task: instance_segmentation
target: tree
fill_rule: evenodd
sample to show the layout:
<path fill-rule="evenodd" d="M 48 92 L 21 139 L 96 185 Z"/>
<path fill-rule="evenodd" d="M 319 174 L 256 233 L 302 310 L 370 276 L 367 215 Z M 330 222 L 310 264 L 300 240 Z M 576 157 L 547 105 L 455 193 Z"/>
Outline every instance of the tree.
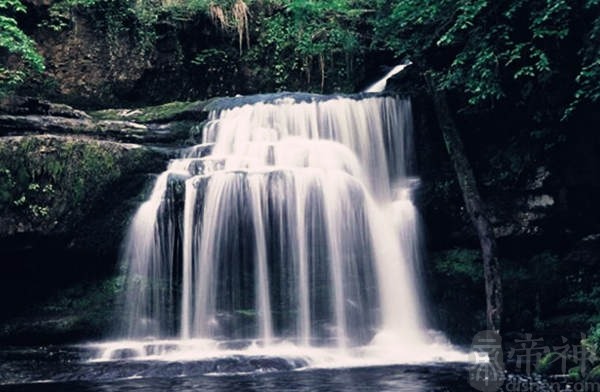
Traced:
<path fill-rule="evenodd" d="M 2 13 L 0 19 L 0 97 L 1 97 L 11 92 L 25 81 L 29 74 L 43 72 L 44 68 L 44 61 L 41 55 L 37 51 L 34 41 L 25 34 L 19 27 L 15 18 L 15 14 L 27 12 L 20 0 L 0 0 L 0 10 Z"/>
<path fill-rule="evenodd" d="M 528 99 L 541 89 L 568 78 L 571 100 L 562 104 L 562 111 L 567 110 L 576 97 L 578 101 L 597 102 L 600 98 L 598 83 L 600 76 L 600 43 L 600 0 L 582 0 L 573 2 L 565 0 L 509 0 L 493 2 L 488 0 L 429 0 L 424 3 L 417 0 L 398 0 L 391 2 L 379 1 L 378 6 L 380 17 L 374 21 L 376 36 L 381 46 L 393 50 L 398 56 L 406 57 L 428 69 L 437 90 L 458 91 L 466 94 L 468 107 L 492 108 L 503 99 Z"/>
<path fill-rule="evenodd" d="M 463 143 L 457 128 L 452 118 L 447 100 L 444 92 L 438 90 L 430 83 L 430 92 L 433 97 L 435 110 L 439 125 L 442 131 L 445 144 L 453 164 L 462 193 L 465 206 L 478 235 L 482 252 L 486 298 L 486 320 L 488 329 L 498 331 L 500 330 L 501 318 L 503 307 L 502 287 L 500 265 L 498 258 L 497 245 L 490 217 L 478 189 L 477 182 L 470 163 L 467 157 Z"/>
<path fill-rule="evenodd" d="M 396 0 L 391 2 L 379 0 L 377 4 L 378 16 L 373 21 L 378 46 L 391 50 L 399 57 L 409 58 L 421 69 L 434 103 L 439 126 L 456 173 L 466 207 L 479 237 L 483 256 L 486 291 L 488 328 L 499 330 L 502 307 L 500 272 L 496 244 L 487 209 L 479 193 L 475 176 L 468 159 L 454 117 L 466 112 L 493 110 L 502 105 L 528 110 L 537 122 L 566 119 L 582 104 L 598 102 L 600 98 L 600 57 L 599 53 L 600 21 L 600 0 L 582 0 L 578 1 L 514 0 L 495 1 L 485 0 Z M 452 93 L 453 110 L 445 97 Z"/>

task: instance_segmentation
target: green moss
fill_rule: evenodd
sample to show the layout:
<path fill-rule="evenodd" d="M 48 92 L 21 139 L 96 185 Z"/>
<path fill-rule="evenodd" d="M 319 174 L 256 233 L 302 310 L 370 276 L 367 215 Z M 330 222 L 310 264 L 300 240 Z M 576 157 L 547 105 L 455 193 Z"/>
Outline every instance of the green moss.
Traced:
<path fill-rule="evenodd" d="M 24 138 L 21 143 L 3 148 L 0 152 L 0 170 L 16 179 L 9 188 L 5 187 L 1 193 L 5 195 L 8 208 L 13 207 L 37 224 L 45 223 L 51 226 L 57 224 L 59 219 L 64 219 L 63 213 L 72 214 L 81 209 L 89 196 L 95 194 L 106 184 L 120 175 L 120 170 L 113 155 L 95 143 L 71 141 L 50 147 L 44 140 L 33 138 Z M 66 205 L 74 208 L 64 209 Z"/>
<path fill-rule="evenodd" d="M 462 278 L 466 278 L 474 282 L 481 282 L 483 277 L 480 251 L 473 249 L 458 248 L 438 253 L 433 258 L 436 271 L 449 277 Z"/>
<path fill-rule="evenodd" d="M 105 143 L 84 139 L 45 137 L 36 137 L 32 136 L 7 140 L 0 144 L 0 214 L 4 217 L 9 217 L 15 227 L 3 229 L 9 232 L 17 230 L 22 231 L 35 231 L 46 233 L 53 231 L 63 231 L 72 227 L 88 213 L 96 201 L 125 173 L 134 171 L 144 165 L 146 150 L 141 148 L 127 150 L 115 143 Z"/>
<path fill-rule="evenodd" d="M 205 105 L 205 101 L 189 102 L 180 102 L 176 101 L 160 105 L 147 107 L 136 109 L 106 109 L 90 113 L 95 119 L 102 120 L 118 120 L 140 122 L 144 123 L 159 122 L 165 122 L 193 117 L 193 112 L 200 113 Z"/>

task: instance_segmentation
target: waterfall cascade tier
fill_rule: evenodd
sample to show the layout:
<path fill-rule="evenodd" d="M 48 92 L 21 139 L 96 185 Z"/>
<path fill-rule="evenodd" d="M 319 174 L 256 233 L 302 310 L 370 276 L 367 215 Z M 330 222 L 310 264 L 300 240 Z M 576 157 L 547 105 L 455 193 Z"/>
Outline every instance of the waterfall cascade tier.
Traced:
<path fill-rule="evenodd" d="M 126 307 L 122 336 L 131 339 L 172 339 L 235 342 L 253 341 L 264 346 L 283 341 L 303 346 L 355 347 L 382 340 L 413 345 L 426 339 L 415 270 L 419 259 L 417 214 L 410 197 L 412 184 L 411 173 L 412 130 L 410 100 L 367 93 L 355 96 L 324 96 L 304 94 L 278 94 L 265 96 L 222 99 L 214 102 L 203 132 L 203 143 L 183 151 L 157 179 L 149 199 L 138 209 L 130 228 L 123 260 L 127 268 Z"/>
<path fill-rule="evenodd" d="M 413 63 L 408 62 L 406 63 L 397 65 L 391 69 L 389 71 L 384 77 L 373 84 L 366 89 L 365 92 L 370 93 L 377 93 L 382 92 L 385 90 L 388 80 L 405 69 L 405 68 Z"/>

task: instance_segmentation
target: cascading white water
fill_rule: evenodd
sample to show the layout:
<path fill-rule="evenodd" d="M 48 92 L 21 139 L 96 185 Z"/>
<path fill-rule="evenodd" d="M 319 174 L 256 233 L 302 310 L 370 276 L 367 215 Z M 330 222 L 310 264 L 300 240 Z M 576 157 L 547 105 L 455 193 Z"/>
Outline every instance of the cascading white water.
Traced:
<path fill-rule="evenodd" d="M 377 93 L 382 92 L 386 89 L 387 80 L 394 76 L 403 70 L 408 66 L 412 64 L 410 61 L 406 63 L 397 65 L 390 70 L 383 78 L 374 83 L 365 90 L 363 91 L 370 93 Z"/>
<path fill-rule="evenodd" d="M 411 197 L 412 118 L 409 99 L 369 94 L 353 96 L 329 96 L 286 94 L 224 99 L 215 102 L 203 132 L 203 144 L 185 150 L 158 179 L 149 200 L 140 207 L 130 228 L 125 255 L 127 265 L 126 310 L 122 334 L 129 339 L 172 339 L 245 345 L 252 343 L 267 348 L 286 342 L 301 348 L 332 347 L 343 350 L 368 345 L 399 349 L 428 343 L 415 272 L 419 245 L 417 215 Z"/>

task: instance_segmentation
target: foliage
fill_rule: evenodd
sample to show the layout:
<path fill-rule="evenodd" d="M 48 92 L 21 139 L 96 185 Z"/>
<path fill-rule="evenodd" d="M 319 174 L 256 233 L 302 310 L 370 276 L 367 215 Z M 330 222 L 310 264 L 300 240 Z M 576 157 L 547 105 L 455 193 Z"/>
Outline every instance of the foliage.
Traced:
<path fill-rule="evenodd" d="M 428 290 L 432 304 L 437 304 L 431 309 L 435 309 L 435 317 L 439 328 L 445 331 L 453 341 L 468 343 L 477 331 L 485 328 L 485 321 L 484 316 L 485 300 L 484 296 L 479 294 L 483 289 L 483 279 L 482 262 L 480 254 L 476 249 L 462 248 L 455 248 L 450 250 L 434 253 L 431 257 L 432 268 L 426 269 L 429 275 L 428 280 Z"/>
<path fill-rule="evenodd" d="M 11 92 L 25 81 L 30 73 L 39 73 L 44 71 L 44 60 L 37 50 L 34 41 L 24 33 L 18 25 L 15 18 L 17 14 L 26 12 L 26 9 L 20 0 L 0 0 L 0 97 L 4 96 Z"/>
<path fill-rule="evenodd" d="M 569 369 L 568 372 L 569 379 L 572 381 L 580 381 L 582 377 L 581 376 L 580 369 L 578 366 Z"/>
<path fill-rule="evenodd" d="M 72 23 L 74 13 L 80 13 L 87 14 L 96 25 L 98 32 L 103 34 L 108 44 L 109 51 L 116 48 L 119 41 L 130 33 L 137 39 L 138 46 L 141 50 L 138 55 L 146 55 L 152 50 L 156 40 L 155 27 L 160 9 L 152 0 L 137 1 L 133 0 L 60 0 L 53 3 L 49 9 L 49 18 L 42 24 L 47 27 L 58 32 L 62 31 Z"/>
<path fill-rule="evenodd" d="M 542 357 L 538 362 L 535 367 L 535 371 L 540 374 L 546 374 L 544 375 L 553 374 L 557 374 L 561 372 L 562 368 L 562 357 L 560 353 L 554 352 L 550 352 Z"/>
<path fill-rule="evenodd" d="M 586 339 L 584 339 L 582 343 L 587 350 L 594 353 L 600 353 L 600 324 L 595 324 L 590 330 L 588 335 Z"/>
<path fill-rule="evenodd" d="M 191 62 L 195 69 L 200 69 L 208 82 L 206 89 L 207 96 L 232 95 L 236 92 L 231 90 L 232 80 L 236 80 L 232 76 L 238 73 L 240 67 L 239 63 L 238 54 L 230 49 L 226 48 L 209 48 L 199 51 Z"/>
<path fill-rule="evenodd" d="M 592 314 L 599 311 L 593 305 L 590 309 L 590 301 L 600 305 L 596 295 L 592 294 L 585 306 L 590 310 L 586 311 L 582 307 L 574 308 L 573 303 L 565 303 L 563 297 L 569 298 L 581 289 L 583 296 L 588 293 L 581 282 L 565 281 L 565 276 L 578 275 L 578 269 L 562 262 L 558 255 L 550 251 L 542 251 L 528 256 L 522 255 L 516 258 L 502 258 L 502 278 L 505 283 L 504 298 L 506 309 L 504 324 L 507 330 L 545 331 L 550 329 L 567 330 L 588 327 L 590 319 L 585 313 Z M 437 311 L 441 317 L 442 327 L 455 339 L 470 339 L 477 326 L 483 327 L 483 320 L 474 319 L 473 315 L 482 315 L 485 304 L 483 294 L 483 273 L 482 262 L 479 250 L 467 248 L 455 248 L 432 254 L 429 285 L 432 302 L 437 304 Z"/>
<path fill-rule="evenodd" d="M 586 360 L 579 364 L 576 375 L 580 378 L 584 377 L 587 381 L 600 382 L 600 324 L 597 324 L 590 328 L 588 336 L 581 340 L 582 349 L 587 351 Z"/>
<path fill-rule="evenodd" d="M 211 19 L 224 35 L 225 41 L 198 50 L 191 62 L 210 82 L 207 88 L 209 95 L 234 94 L 250 80 L 248 88 L 251 92 L 294 90 L 331 91 L 355 91 L 357 74 L 367 45 L 362 33 L 364 21 L 361 17 L 366 13 L 361 0 L 343 0 L 332 2 L 308 0 L 294 0 L 246 1 L 242 7 L 240 0 L 211 1 L 204 13 L 209 15 Z M 237 41 L 238 51 L 231 50 L 233 41 Z"/>
<path fill-rule="evenodd" d="M 280 90 L 301 87 L 293 85 L 293 79 L 302 80 L 301 75 L 305 78 L 304 86 L 318 91 L 331 90 L 352 90 L 358 60 L 365 53 L 366 43 L 361 34 L 361 18 L 365 13 L 364 2 L 360 0 L 340 0 L 329 2 L 309 0 L 287 0 L 279 3 L 280 11 L 266 16 L 260 21 L 259 28 L 260 34 L 255 51 L 249 57 L 257 58 L 263 55 L 273 67 L 269 70 L 275 82 L 275 89 Z"/>
<path fill-rule="evenodd" d="M 575 93 L 575 99 L 571 104 L 567 110 L 567 114 L 570 114 L 577 106 L 583 102 L 600 102 L 600 1 L 596 0 L 587 0 L 584 5 L 584 9 L 590 11 L 590 15 L 597 15 L 595 17 L 591 16 L 591 21 L 587 22 L 590 26 L 588 30 L 585 34 L 584 40 L 585 44 L 579 49 L 578 54 L 581 58 L 581 67 L 576 78 L 577 86 L 578 87 Z"/>
<path fill-rule="evenodd" d="M 483 280 L 480 251 L 472 249 L 457 248 L 437 254 L 434 260 L 436 270 L 447 277 L 457 279 L 463 281 L 467 278 L 470 282 L 481 284 Z"/>
<path fill-rule="evenodd" d="M 40 309 L 36 309 L 41 313 L 60 314 L 58 315 L 73 314 L 83 315 L 98 313 L 111 313 L 117 297 L 123 291 L 125 276 L 118 275 L 96 282 L 87 282 L 74 285 L 61 292 L 53 298 L 40 306 Z M 94 289 L 90 289 L 90 284 Z"/>
<path fill-rule="evenodd" d="M 190 1 L 174 0 L 57 0 L 50 8 L 50 18 L 44 22 L 45 26 L 59 32 L 70 26 L 76 14 L 83 14 L 94 23 L 106 40 L 111 51 L 124 37 L 134 36 L 142 50 L 138 55 L 147 57 L 153 49 L 164 26 L 178 26 L 182 29 L 194 24 L 213 23 L 211 35 L 222 36 L 209 43 L 200 42 L 191 53 L 182 53 L 181 63 L 195 73 L 205 76 L 207 95 L 235 94 L 250 80 L 250 91 L 288 90 L 355 91 L 360 66 L 368 44 L 364 31 L 368 29 L 364 17 L 368 12 L 365 0 L 338 0 L 331 2 L 311 0 L 194 0 Z"/>
<path fill-rule="evenodd" d="M 599 98 L 597 81 L 600 76 L 598 61 L 599 4 L 596 0 L 581 2 L 534 0 L 518 0 L 499 2 L 484 0 L 429 0 L 425 2 L 414 0 L 398 0 L 391 2 L 379 0 L 377 4 L 378 11 L 377 18 L 373 21 L 378 44 L 393 50 L 399 57 L 408 57 L 425 68 L 439 89 L 462 91 L 467 97 L 467 106 L 492 107 L 500 100 L 508 98 L 524 103 L 545 96 L 541 91 L 559 88 L 557 83 L 571 77 L 571 102 L 560 102 L 559 109 L 568 114 L 579 101 L 597 102 Z M 574 61 L 580 71 L 570 70 Z M 574 84 L 575 76 L 579 87 L 576 93 Z"/>
<path fill-rule="evenodd" d="M 47 298 L 40 304 L 35 306 L 28 310 L 26 319 L 16 319 L 6 324 L 4 333 L 19 338 L 45 340 L 53 342 L 67 340 L 104 337 L 111 333 L 114 326 L 114 316 L 120 309 L 118 299 L 123 290 L 125 277 L 118 275 L 82 281 L 59 291 Z"/>
<path fill-rule="evenodd" d="M 76 12 L 89 16 L 106 39 L 111 50 L 125 37 L 134 36 L 141 50 L 135 56 L 148 56 L 154 48 L 159 35 L 159 25 L 183 25 L 212 20 L 214 27 L 222 33 L 224 39 L 198 45 L 192 53 L 183 53 L 181 61 L 192 70 L 206 75 L 211 95 L 240 93 L 241 79 L 254 81 L 251 91 L 282 90 L 355 91 L 367 55 L 380 49 L 392 50 L 398 57 L 408 57 L 428 71 L 439 89 L 462 91 L 466 96 L 465 107 L 493 108 L 501 100 L 514 100 L 524 107 L 534 105 L 539 108 L 550 102 L 561 113 L 569 116 L 579 105 L 600 100 L 600 39 L 599 1 L 595 0 L 578 1 L 516 0 L 501 2 L 485 0 L 401 0 L 368 2 L 364 0 L 113 0 L 56 0 L 49 9 L 50 17 L 43 25 L 58 31 L 69 27 Z M 13 16 L 25 9 L 19 0 L 2 0 L 0 7 L 11 11 L 1 19 L 3 46 L 21 57 L 31 70 L 43 70 L 43 64 L 31 41 L 19 29 Z M 20 84 L 28 72 L 9 73 L 2 67 L 2 74 L 7 86 Z M 552 94 L 557 90 L 565 90 L 569 98 L 552 103 Z"/>

